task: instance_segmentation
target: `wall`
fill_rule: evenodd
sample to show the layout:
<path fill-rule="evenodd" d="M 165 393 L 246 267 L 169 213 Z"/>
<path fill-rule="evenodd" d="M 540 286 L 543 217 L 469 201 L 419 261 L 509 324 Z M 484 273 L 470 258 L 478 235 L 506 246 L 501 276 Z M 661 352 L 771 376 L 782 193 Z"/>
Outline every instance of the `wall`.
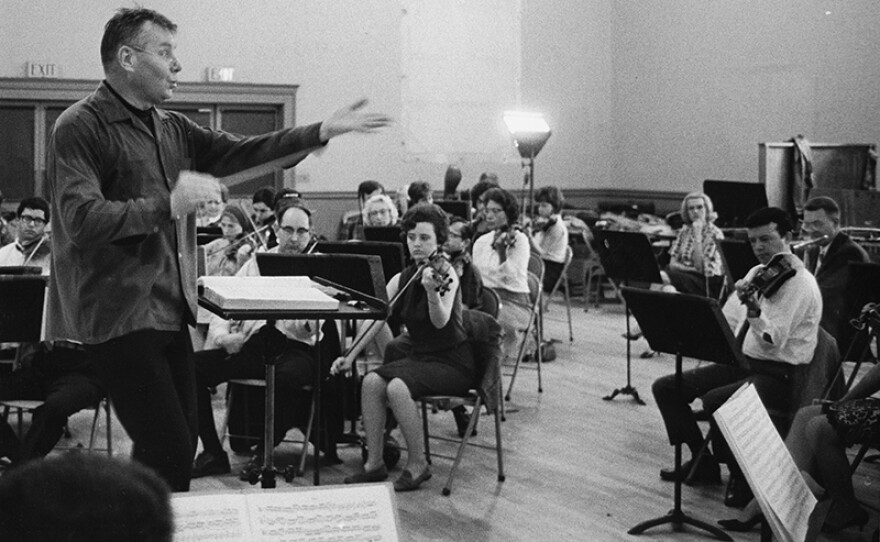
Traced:
<path fill-rule="evenodd" d="M 880 62 L 876 62 L 880 43 L 880 6 L 872 0 L 754 0 L 731 2 L 707 2 L 703 0 L 651 1 L 613 3 L 613 138 L 612 177 L 615 187 L 658 187 L 687 190 L 706 178 L 757 181 L 758 142 L 783 141 L 801 133 L 814 142 L 839 143 L 877 143 L 880 138 L 880 110 L 877 106 L 877 90 L 880 86 Z"/>
<path fill-rule="evenodd" d="M 421 5 L 417 0 L 338 0 L 318 3 L 295 0 L 211 0 L 195 3 L 156 0 L 146 4 L 180 23 L 179 50 L 186 81 L 202 81 L 206 66 L 233 65 L 238 82 L 299 84 L 298 123 L 317 121 L 342 104 L 364 95 L 372 98 L 372 107 L 401 118 L 404 112 L 404 76 L 410 75 L 411 50 L 431 51 L 439 59 L 447 49 L 462 65 L 461 87 L 480 84 L 506 95 L 497 101 L 546 113 L 554 133 L 536 161 L 536 184 L 555 183 L 566 188 L 686 192 L 705 178 L 757 180 L 757 143 L 783 140 L 801 132 L 815 142 L 875 143 L 880 139 L 880 113 L 876 97 L 879 86 L 880 14 L 876 0 L 744 0 L 728 2 L 641 0 L 637 2 L 606 0 L 491 0 L 490 4 L 464 0 L 440 0 L 450 9 L 421 10 L 440 18 L 438 32 L 418 32 L 419 48 L 404 46 L 407 11 Z M 298 167 L 298 187 L 305 192 L 351 192 L 362 179 L 376 178 L 393 187 L 421 178 L 441 185 L 447 159 L 461 163 L 466 188 L 485 169 L 499 170 L 506 188 L 520 188 L 522 176 L 518 158 L 501 143 L 483 145 L 499 151 L 476 157 L 444 150 L 431 160 L 432 144 L 413 155 L 405 125 L 374 136 L 343 136 L 321 157 L 311 158 Z M 103 25 L 120 0 L 2 0 L 0 10 L 0 77 L 22 77 L 26 61 L 58 63 L 65 78 L 99 79 L 98 46 Z M 484 82 L 473 76 L 488 57 L 520 68 L 512 99 L 508 80 Z M 435 92 L 436 103 L 449 106 L 468 96 L 450 84 Z M 521 34 L 499 50 L 497 36 L 518 19 Z M 444 134 L 462 128 L 438 115 Z M 496 72 L 507 79 L 508 69 Z"/>

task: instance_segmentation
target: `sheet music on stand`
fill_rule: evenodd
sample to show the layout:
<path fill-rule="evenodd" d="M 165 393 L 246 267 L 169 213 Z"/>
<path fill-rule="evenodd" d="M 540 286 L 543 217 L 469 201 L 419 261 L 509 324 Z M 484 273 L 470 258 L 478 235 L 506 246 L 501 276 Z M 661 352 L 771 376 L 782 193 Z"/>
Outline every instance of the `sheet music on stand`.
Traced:
<path fill-rule="evenodd" d="M 286 489 L 272 492 L 244 491 L 225 493 L 177 493 L 172 496 L 172 507 L 175 519 L 174 542 L 214 542 L 218 541 L 275 542 L 290 540 L 374 542 L 397 542 L 399 538 L 397 509 L 390 483 Z"/>
<path fill-rule="evenodd" d="M 746 477 L 775 537 L 782 542 L 803 542 L 807 538 L 810 517 L 817 502 L 774 426 L 753 385 L 746 384 L 734 393 L 729 400 L 714 413 L 714 417 Z"/>

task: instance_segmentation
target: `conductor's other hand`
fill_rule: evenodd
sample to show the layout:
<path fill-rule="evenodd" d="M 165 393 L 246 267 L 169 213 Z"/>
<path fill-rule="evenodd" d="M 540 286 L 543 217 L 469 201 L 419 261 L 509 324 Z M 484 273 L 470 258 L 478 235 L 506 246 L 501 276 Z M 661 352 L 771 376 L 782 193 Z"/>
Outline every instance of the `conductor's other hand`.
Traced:
<path fill-rule="evenodd" d="M 346 358 L 347 357 L 342 356 L 336 359 L 333 363 L 330 368 L 330 374 L 335 375 L 343 373 L 349 375 L 351 372 L 353 361 Z"/>
<path fill-rule="evenodd" d="M 220 346 L 230 355 L 236 354 L 240 352 L 245 342 L 245 335 L 242 333 L 231 333 L 217 338 L 215 342 Z"/>
<path fill-rule="evenodd" d="M 171 193 L 171 218 L 177 218 L 187 215 L 196 211 L 200 205 L 210 200 L 220 200 L 221 191 L 219 182 L 213 176 L 189 171 L 182 171 L 174 188 Z"/>
<path fill-rule="evenodd" d="M 320 128 L 320 138 L 323 142 L 337 136 L 350 132 L 370 133 L 392 124 L 392 117 L 379 113 L 369 113 L 361 110 L 369 103 L 365 97 L 336 111 L 328 118 L 323 121 Z"/>

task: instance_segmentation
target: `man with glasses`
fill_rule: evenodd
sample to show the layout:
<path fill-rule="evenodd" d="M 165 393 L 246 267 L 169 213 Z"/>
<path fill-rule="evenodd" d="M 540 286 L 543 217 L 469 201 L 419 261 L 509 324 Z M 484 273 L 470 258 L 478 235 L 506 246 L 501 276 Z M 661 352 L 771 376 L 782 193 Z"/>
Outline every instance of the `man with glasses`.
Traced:
<path fill-rule="evenodd" d="M 231 470 L 227 454 L 223 449 L 215 427 L 211 402 L 210 389 L 230 379 L 239 378 L 264 378 L 265 370 L 262 342 L 255 335 L 265 322 L 261 321 L 233 321 L 214 316 L 210 322 L 204 350 L 195 354 L 196 360 L 197 395 L 199 427 L 198 435 L 203 445 L 203 452 L 196 457 L 192 473 L 193 478 L 227 473 Z M 302 391 L 303 386 L 312 384 L 317 364 L 313 350 L 317 334 L 314 321 L 296 320 L 278 320 L 274 327 L 287 338 L 285 351 L 275 363 L 276 387 L 275 429 L 276 445 L 308 410 L 308 398 Z M 279 244 L 266 253 L 301 254 L 307 250 L 313 238 L 311 214 L 296 198 L 278 197 L 276 203 L 274 228 Z M 249 480 L 252 473 L 261 469 L 263 456 L 261 443 L 250 461 L 240 473 L 241 480 Z M 260 276 L 255 255 L 238 271 L 237 276 Z"/>
<path fill-rule="evenodd" d="M 18 222 L 17 234 L 14 242 L 0 248 L 0 266 L 33 266 L 42 268 L 42 274 L 49 274 L 51 256 L 49 243 L 46 237 L 45 229 L 49 215 L 49 204 L 45 199 L 38 197 L 23 199 L 18 207 L 16 215 Z"/>
<path fill-rule="evenodd" d="M 31 426 L 20 441 L 4 421 L 0 422 L 0 457 L 7 457 L 14 465 L 44 456 L 51 451 L 60 439 L 69 416 L 85 408 L 95 406 L 104 394 L 97 380 L 93 366 L 86 360 L 80 345 L 61 342 L 51 343 L 12 345 L 26 350 L 21 366 L 9 374 L 0 376 L 0 396 L 4 399 L 36 399 L 44 401 L 33 413 Z M 0 266 L 39 266 L 44 274 L 49 274 L 51 256 L 45 228 L 49 215 L 49 204 L 44 198 L 35 197 L 22 200 L 17 210 L 18 232 L 15 242 L 0 248 Z"/>
<path fill-rule="evenodd" d="M 365 99 L 342 108 L 321 123 L 249 137 L 203 128 L 179 113 L 158 108 L 173 96 L 182 67 L 176 52 L 176 25 L 164 16 L 147 8 L 121 9 L 106 23 L 100 49 L 105 79 L 94 93 L 67 109 L 55 123 L 47 150 L 47 187 L 52 203 L 52 235 L 53 268 L 49 282 L 47 337 L 65 339 L 84 343 L 116 408 L 117 416 L 133 441 L 133 458 L 155 469 L 177 491 L 188 491 L 196 440 L 195 374 L 187 325 L 195 324 L 197 306 L 196 212 L 200 205 L 220 195 L 218 178 L 300 151 L 322 147 L 333 137 L 349 132 L 370 132 L 390 124 L 387 116 L 364 112 Z"/>

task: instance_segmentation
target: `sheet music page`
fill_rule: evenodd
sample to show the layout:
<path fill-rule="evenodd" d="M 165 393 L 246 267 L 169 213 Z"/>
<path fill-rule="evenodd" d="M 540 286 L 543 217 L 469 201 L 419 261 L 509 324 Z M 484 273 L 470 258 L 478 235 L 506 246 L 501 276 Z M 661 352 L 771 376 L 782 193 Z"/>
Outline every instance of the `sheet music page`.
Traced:
<path fill-rule="evenodd" d="M 385 483 L 348 486 L 331 486 L 316 488 L 306 488 L 289 491 L 272 491 L 248 494 L 248 507 L 251 524 L 252 540 L 259 542 L 277 542 L 293 540 L 307 540 L 317 542 L 398 542 L 396 508 L 393 502 L 391 484 Z"/>
<path fill-rule="evenodd" d="M 716 421 L 745 475 L 763 512 L 778 540 L 804 542 L 807 533 L 808 521 L 817 501 L 807 486 L 785 445 L 774 426 L 753 385 L 747 384 L 738 390 L 714 415 Z"/>
<path fill-rule="evenodd" d="M 175 521 L 174 542 L 248 541 L 252 540 L 249 530 L 248 512 L 244 495 L 239 493 L 216 494 L 174 493 L 171 500 Z"/>

